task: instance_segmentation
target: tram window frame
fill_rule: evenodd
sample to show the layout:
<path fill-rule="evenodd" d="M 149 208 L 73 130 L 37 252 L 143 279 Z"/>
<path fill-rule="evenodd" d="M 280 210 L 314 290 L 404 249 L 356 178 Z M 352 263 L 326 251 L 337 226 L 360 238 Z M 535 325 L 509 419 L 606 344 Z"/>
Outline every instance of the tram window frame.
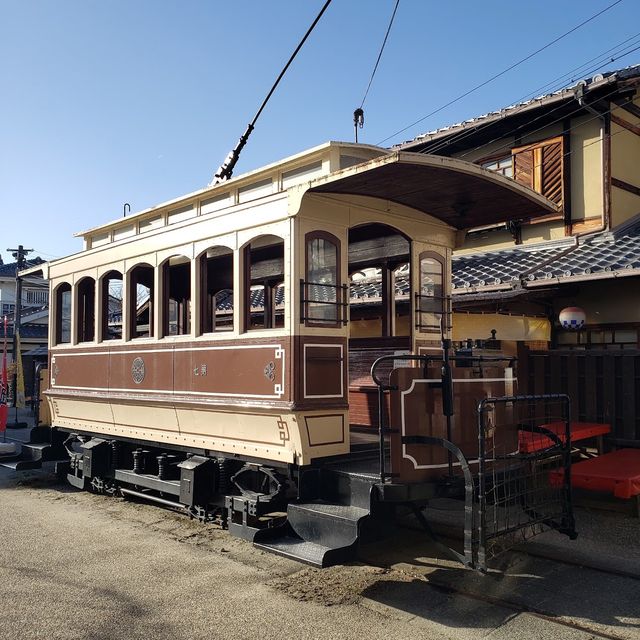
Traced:
<path fill-rule="evenodd" d="M 278 238 L 278 242 L 264 247 L 255 247 L 254 250 L 258 252 L 267 252 L 270 247 L 279 247 L 280 256 L 261 261 L 257 259 L 256 264 L 273 261 L 282 260 L 282 272 L 253 277 L 252 245 L 263 236 L 254 237 L 243 249 L 242 255 L 244 276 L 243 294 L 244 298 L 243 332 L 247 332 L 284 329 L 285 325 L 284 314 L 281 322 L 278 321 L 276 298 L 279 286 L 284 288 L 283 306 L 286 311 L 287 293 L 285 267 L 285 242 L 283 237 L 273 235 L 274 238 Z M 262 325 L 252 326 L 251 291 L 263 290 L 263 300 Z"/>
<path fill-rule="evenodd" d="M 199 283 L 201 295 L 200 309 L 201 333 L 204 334 L 233 331 L 235 327 L 236 297 L 234 286 L 235 253 L 232 249 L 223 245 L 209 247 L 200 257 L 200 274 Z M 219 314 L 223 319 L 218 321 L 218 298 L 223 295 L 231 299 L 231 311 Z M 208 251 L 224 249 L 225 251 L 213 256 L 207 256 Z"/>
<path fill-rule="evenodd" d="M 191 335 L 192 316 L 192 308 L 191 273 L 193 266 L 192 261 L 183 255 L 174 255 L 161 264 L 162 288 L 162 337 L 172 337 Z M 186 284 L 187 297 L 172 297 L 172 293 L 178 296 L 181 292 L 181 288 Z M 171 261 L 182 257 L 186 260 L 171 265 Z M 175 311 L 175 333 L 172 329 L 172 317 Z M 181 271 L 188 271 L 186 275 Z"/>
<path fill-rule="evenodd" d="M 305 276 L 302 286 L 302 315 L 305 327 L 342 328 L 344 315 L 345 293 L 344 287 L 338 283 L 342 282 L 341 259 L 341 242 L 334 234 L 321 230 L 315 230 L 305 234 L 305 265 L 304 272 Z M 310 272 L 311 248 L 312 242 L 322 240 L 334 247 L 335 253 L 334 281 L 332 283 L 312 282 Z M 329 287 L 335 290 L 335 300 L 331 301 L 315 300 L 310 298 L 313 285 L 320 287 Z M 328 318 L 312 317 L 312 309 L 319 309 L 332 306 L 335 311 L 335 317 Z"/>
<path fill-rule="evenodd" d="M 446 275 L 445 270 L 445 260 L 443 256 L 434 251 L 424 251 L 419 254 L 418 259 L 418 290 L 415 295 L 416 300 L 415 313 L 415 321 L 416 329 L 421 333 L 428 333 L 442 335 L 446 329 L 445 279 Z M 423 279 L 423 270 L 422 265 L 425 260 L 431 260 L 440 266 L 439 272 L 440 280 L 439 284 L 433 283 L 434 289 L 434 293 L 430 295 L 426 295 L 422 293 L 424 288 Z M 423 315 L 436 316 L 440 316 L 440 324 L 423 324 Z M 424 308 L 422 303 L 428 301 L 431 303 L 430 308 Z M 440 286 L 440 294 L 437 296 L 437 287 Z"/>
<path fill-rule="evenodd" d="M 136 265 L 128 272 L 129 284 L 128 290 L 129 314 L 129 326 L 128 333 L 131 340 L 150 338 L 154 338 L 155 296 L 155 268 L 147 263 L 141 263 Z M 137 298 L 137 288 L 139 284 L 146 287 L 149 291 L 148 310 L 148 315 L 149 319 L 147 332 L 139 332 L 137 318 L 138 307 Z M 140 282 L 136 277 L 142 269 L 150 270 L 151 274 L 150 286 Z"/>
<path fill-rule="evenodd" d="M 58 285 L 55 290 L 56 311 L 55 320 L 55 345 L 67 344 L 71 344 L 72 338 L 72 287 L 70 283 L 64 282 Z M 66 318 L 64 313 L 65 307 L 68 309 L 68 315 Z M 64 324 L 67 324 L 67 336 L 65 336 Z"/>
<path fill-rule="evenodd" d="M 102 332 L 101 341 L 107 341 L 122 340 L 124 337 L 124 315 L 124 300 L 122 296 L 124 292 L 124 276 L 119 270 L 111 270 L 103 275 L 100 280 L 102 306 L 101 313 L 101 328 Z M 116 282 L 120 282 L 121 289 L 120 308 L 120 335 L 112 335 L 114 330 L 110 330 L 110 300 L 115 297 L 111 295 L 111 281 Z"/>
<path fill-rule="evenodd" d="M 76 320 L 77 342 L 82 343 L 94 342 L 96 333 L 95 320 L 96 282 L 93 277 L 87 276 L 77 282 L 76 287 Z"/>

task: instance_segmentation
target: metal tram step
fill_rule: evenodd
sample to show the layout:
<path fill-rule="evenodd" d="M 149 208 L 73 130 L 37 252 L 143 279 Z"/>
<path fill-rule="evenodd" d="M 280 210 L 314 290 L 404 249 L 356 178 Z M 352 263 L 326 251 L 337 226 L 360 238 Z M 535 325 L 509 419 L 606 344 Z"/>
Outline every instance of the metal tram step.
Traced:
<path fill-rule="evenodd" d="M 17 460 L 7 461 L 0 460 L 0 467 L 10 469 L 15 471 L 19 471 L 35 469 L 40 469 L 42 465 L 42 461 L 38 460 L 31 460 L 15 459 Z"/>
<path fill-rule="evenodd" d="M 294 536 L 285 536 L 274 540 L 259 542 L 254 542 L 254 546 L 268 552 L 272 553 L 314 566 L 320 568 L 326 567 L 348 561 L 354 557 L 354 550 L 350 547 L 342 547 L 337 549 L 333 549 L 313 542 L 306 541 Z"/>
<path fill-rule="evenodd" d="M 314 502 L 302 504 L 289 504 L 287 512 L 289 524 L 298 536 L 304 540 L 331 548 L 345 547 L 353 544 L 358 540 L 360 522 L 370 514 L 367 509 L 323 502 Z"/>
<path fill-rule="evenodd" d="M 53 446 L 49 443 L 21 443 L 20 448 L 20 453 L 6 458 L 0 458 L 0 466 L 17 471 L 37 469 L 41 468 L 43 462 L 58 461 L 66 457 L 66 452 L 59 447 Z"/>
<path fill-rule="evenodd" d="M 363 521 L 370 515 L 369 509 L 321 501 L 305 503 L 292 503 L 287 506 L 287 524 L 278 531 L 268 532 L 253 542 L 255 546 L 264 550 L 318 567 L 325 567 L 349 561 L 355 558 L 358 539 Z"/>

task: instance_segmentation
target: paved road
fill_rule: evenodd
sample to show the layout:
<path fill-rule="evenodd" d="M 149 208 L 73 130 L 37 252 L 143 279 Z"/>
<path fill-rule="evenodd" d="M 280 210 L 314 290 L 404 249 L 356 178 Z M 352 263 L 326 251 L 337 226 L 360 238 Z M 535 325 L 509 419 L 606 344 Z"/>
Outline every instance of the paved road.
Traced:
<path fill-rule="evenodd" d="M 55 483 L 53 476 L 34 472 L 14 476 L 0 469 L 0 639 L 106 640 L 111 639 L 280 639 L 285 638 L 448 639 L 489 637 L 495 640 L 519 638 L 584 640 L 599 636 L 640 639 L 640 603 L 638 581 L 573 569 L 524 557 L 513 565 L 507 575 L 479 577 L 426 557 L 375 556 L 386 568 L 357 565 L 318 571 L 259 551 L 245 542 L 156 507 L 79 492 Z M 562 624 L 480 599 L 488 594 L 500 598 L 506 596 L 552 610 Z M 452 595 L 441 586 L 461 584 L 473 597 Z M 563 624 L 578 621 L 580 630 Z"/>

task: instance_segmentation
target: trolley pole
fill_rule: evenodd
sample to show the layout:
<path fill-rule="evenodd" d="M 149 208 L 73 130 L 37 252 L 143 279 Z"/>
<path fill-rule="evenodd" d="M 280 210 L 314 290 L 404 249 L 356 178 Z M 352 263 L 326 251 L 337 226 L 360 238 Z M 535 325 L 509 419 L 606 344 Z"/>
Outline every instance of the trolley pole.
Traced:
<path fill-rule="evenodd" d="M 26 256 L 34 250 L 32 249 L 26 249 L 20 244 L 17 249 L 7 249 L 16 260 L 17 264 L 16 269 L 16 288 L 14 314 L 13 353 L 14 363 L 16 366 L 16 370 L 13 376 L 13 401 L 15 412 L 15 418 L 13 423 L 7 424 L 7 428 L 17 429 L 27 427 L 27 423 L 18 421 L 17 390 L 17 366 L 18 358 L 22 356 L 18 352 L 18 334 L 20 330 L 21 314 L 22 286 L 22 279 L 19 272 L 26 267 Z"/>

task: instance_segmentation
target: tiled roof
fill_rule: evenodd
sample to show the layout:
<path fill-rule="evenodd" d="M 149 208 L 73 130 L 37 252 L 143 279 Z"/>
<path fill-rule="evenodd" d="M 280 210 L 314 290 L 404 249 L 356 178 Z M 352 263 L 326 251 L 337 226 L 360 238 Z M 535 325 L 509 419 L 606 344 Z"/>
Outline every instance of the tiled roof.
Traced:
<path fill-rule="evenodd" d="M 571 240 L 560 243 L 546 243 L 513 249 L 460 256 L 453 259 L 453 277 L 454 295 L 498 285 L 506 285 L 499 288 L 508 288 L 509 283 L 520 283 L 527 288 L 548 284 L 581 280 L 590 280 L 627 275 L 640 275 L 640 215 L 611 232 L 595 234 L 576 243 Z"/>
<path fill-rule="evenodd" d="M 443 127 L 418 135 L 414 139 L 405 141 L 394 146 L 393 148 L 402 148 L 444 137 L 462 130 L 475 127 L 480 124 L 494 120 L 504 119 L 516 113 L 532 108 L 536 108 L 543 105 L 560 100 L 573 98 L 576 90 L 580 84 L 589 89 L 601 86 L 607 82 L 635 77 L 640 75 L 640 65 L 632 65 L 626 68 L 598 74 L 590 78 L 583 79 L 565 88 L 524 101 L 457 123 Z"/>
<path fill-rule="evenodd" d="M 11 262 L 13 263 L 0 264 L 0 277 L 11 278 L 15 278 L 16 274 L 17 266 L 17 262 Z M 42 264 L 45 262 L 42 258 L 36 257 L 30 260 L 26 260 L 24 268 L 28 268 Z"/>
<path fill-rule="evenodd" d="M 32 324 L 23 324 L 20 328 L 20 338 L 37 339 L 47 342 L 48 336 L 48 325 Z M 9 340 L 13 340 L 13 324 L 9 324 L 7 328 L 7 337 Z M 0 324 L 0 339 L 4 339 L 4 333 Z"/>

